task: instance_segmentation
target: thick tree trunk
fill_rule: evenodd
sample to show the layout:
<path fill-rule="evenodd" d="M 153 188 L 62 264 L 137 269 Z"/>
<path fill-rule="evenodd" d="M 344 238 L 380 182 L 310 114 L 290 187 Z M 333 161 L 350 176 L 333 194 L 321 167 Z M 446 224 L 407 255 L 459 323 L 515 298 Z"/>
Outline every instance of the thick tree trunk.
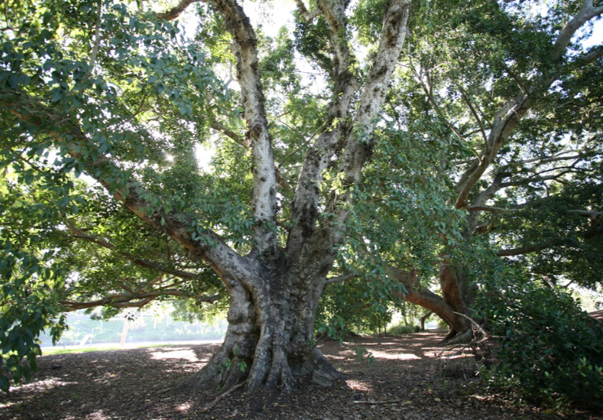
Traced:
<path fill-rule="evenodd" d="M 456 314 L 457 309 L 442 297 L 419 285 L 417 275 L 414 270 L 410 272 L 398 269 L 390 265 L 387 270 L 388 276 L 403 283 L 406 289 L 406 293 L 400 293 L 399 297 L 411 303 L 416 304 L 432 311 L 451 327 L 451 331 L 466 331 L 466 326 L 464 318 Z"/>
<path fill-rule="evenodd" d="M 471 326 L 470 321 L 461 315 L 471 317 L 470 305 L 474 301 L 476 292 L 472 286 L 468 283 L 462 269 L 451 265 L 448 257 L 444 256 L 443 260 L 440 266 L 439 275 L 442 296 L 447 305 L 453 308 L 454 323 L 449 323 L 450 331 L 445 340 L 451 343 L 459 343 L 468 342 L 473 339 L 473 332 Z"/>
<path fill-rule="evenodd" d="M 317 271 L 324 271 L 324 267 L 314 266 L 310 263 L 293 267 L 282 261 L 271 269 L 262 264 L 261 276 L 243 281 L 230 289 L 230 309 L 228 313 L 228 328 L 223 345 L 203 369 L 177 386 L 176 390 L 191 388 L 213 388 L 225 391 L 244 381 L 246 390 L 250 391 L 262 386 L 281 389 L 286 392 L 292 391 L 297 377 L 309 377 L 313 382 L 326 386 L 331 385 L 332 381 L 343 377 L 327 360 L 317 348 L 314 339 L 314 322 L 318 302 L 325 284 L 325 275 Z"/>
<path fill-rule="evenodd" d="M 430 312 L 420 318 L 420 331 L 425 331 L 425 324 L 426 320 L 430 317 L 433 312 Z"/>

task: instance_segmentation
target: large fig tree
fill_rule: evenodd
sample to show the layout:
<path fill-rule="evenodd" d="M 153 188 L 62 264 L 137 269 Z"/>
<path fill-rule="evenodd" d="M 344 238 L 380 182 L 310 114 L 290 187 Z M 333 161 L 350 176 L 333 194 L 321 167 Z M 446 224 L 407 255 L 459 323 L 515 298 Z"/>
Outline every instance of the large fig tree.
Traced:
<path fill-rule="evenodd" d="M 362 174 L 377 140 L 373 137 L 405 39 L 411 2 L 404 0 L 360 2 L 356 13 L 346 0 L 320 0 L 309 6 L 297 0 L 294 32 L 281 31 L 275 39 L 266 37 L 254 26 L 237 0 L 182 1 L 170 9 L 151 11 L 154 5 L 113 1 L 52 0 L 27 2 L 9 1 L 3 6 L 0 72 L 2 198 L 3 306 L 7 321 L 2 326 L 4 349 L 19 357 L 34 349 L 37 329 L 59 311 L 102 305 L 111 308 L 141 306 L 156 298 L 183 297 L 201 302 L 228 297 L 228 328 L 224 343 L 208 364 L 182 386 L 230 388 L 245 381 L 247 391 L 263 386 L 292 390 L 297 376 L 306 374 L 323 385 L 339 376 L 314 345 L 314 321 L 318 302 L 339 249 L 346 237 L 346 224 Z M 32 329 L 23 324 L 24 314 L 10 313 L 10 300 L 17 297 L 32 306 L 45 308 Z M 199 22 L 196 35 L 181 36 L 171 22 L 184 13 Z M 198 167 L 199 144 L 211 142 L 216 150 L 213 166 Z M 365 48 L 359 49 L 355 37 L 362 37 Z"/>

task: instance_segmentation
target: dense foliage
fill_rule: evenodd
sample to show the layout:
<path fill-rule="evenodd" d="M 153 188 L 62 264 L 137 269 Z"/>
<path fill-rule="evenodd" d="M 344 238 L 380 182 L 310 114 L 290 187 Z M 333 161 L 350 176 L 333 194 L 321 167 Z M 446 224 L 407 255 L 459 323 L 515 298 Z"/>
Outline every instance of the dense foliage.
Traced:
<path fill-rule="evenodd" d="M 577 302 L 568 293 L 548 287 L 542 287 L 520 276 L 514 276 L 514 283 L 504 288 L 490 285 L 478 304 L 489 321 L 489 328 L 499 346 L 494 351 L 495 361 L 485 374 L 494 384 L 513 391 L 523 398 L 554 405 L 562 405 L 570 402 L 597 412 L 603 409 L 603 326 L 578 308 Z"/>
<path fill-rule="evenodd" d="M 4 108 L 2 112 L 1 188 L 2 246 L 2 314 L 0 341 L 6 367 L 15 381 L 35 367 L 35 356 L 40 353 L 36 338 L 45 327 L 57 338 L 65 325 L 60 314 L 75 300 L 91 302 L 93 306 L 113 303 L 111 296 L 142 287 L 152 282 L 159 290 L 169 288 L 170 282 L 160 278 L 153 263 L 139 265 L 128 263 L 150 253 L 171 252 L 173 263 L 168 267 L 177 273 L 178 249 L 170 250 L 165 236 L 158 237 L 141 223 L 133 220 L 87 177 L 82 182 L 83 161 L 119 153 L 123 158 L 111 171 L 115 174 L 106 178 L 108 190 L 119 189 L 128 174 L 137 173 L 141 180 L 149 177 L 149 169 L 165 161 L 165 153 L 190 134 L 169 119 L 161 121 L 176 143 L 167 148 L 168 142 L 157 132 L 151 133 L 156 113 L 170 114 L 194 122 L 193 107 L 203 107 L 204 102 L 190 97 L 217 81 L 201 63 L 204 59 L 195 45 L 185 48 L 176 44 L 176 28 L 164 22 L 150 21 L 118 3 L 100 7 L 101 3 L 73 3 L 58 1 L 35 6 L 15 2 L 6 4 L 14 13 L 5 16 L 2 48 L 0 86 Z M 174 189 L 199 180 L 189 169 L 196 164 L 189 154 L 178 167 L 154 172 L 152 182 L 155 189 Z M 173 206 L 190 206 L 194 198 L 186 194 L 174 194 L 166 199 Z M 65 137 L 83 136 L 80 129 L 92 134 L 84 143 L 65 145 Z M 195 296 L 199 291 L 196 285 L 190 284 L 178 291 L 184 296 Z M 73 129 L 60 124 L 76 120 L 81 128 Z M 178 152 L 183 156 L 192 148 L 191 142 Z M 108 305 L 107 314 L 113 314 L 120 305 Z M 103 72 L 93 70 L 97 63 L 103 63 Z M 6 390 L 9 384 L 3 376 L 2 389 Z M 18 364 L 27 355 L 30 364 Z M 189 179 L 176 177 L 176 173 L 185 174 Z M 101 40 L 97 28 L 106 34 Z M 109 231 L 112 243 L 107 241 Z"/>

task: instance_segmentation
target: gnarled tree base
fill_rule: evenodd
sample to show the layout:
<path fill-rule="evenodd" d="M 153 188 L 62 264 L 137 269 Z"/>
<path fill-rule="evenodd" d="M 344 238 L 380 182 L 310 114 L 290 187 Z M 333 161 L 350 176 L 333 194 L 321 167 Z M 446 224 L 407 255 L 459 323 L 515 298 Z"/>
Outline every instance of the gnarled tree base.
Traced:
<path fill-rule="evenodd" d="M 173 391 L 201 389 L 213 389 L 225 392 L 244 381 L 246 391 L 252 391 L 261 387 L 279 389 L 283 392 L 289 392 L 293 390 L 297 377 L 308 377 L 318 384 L 328 387 L 335 380 L 343 377 L 329 362 L 316 347 L 313 333 L 315 302 L 300 299 L 290 294 L 282 305 L 273 305 L 278 300 L 268 294 L 257 295 L 254 299 L 243 287 L 231 289 L 231 306 L 228 316 L 229 325 L 224 342 L 205 367 L 176 386 Z"/>
<path fill-rule="evenodd" d="M 292 392 L 297 379 L 308 378 L 314 383 L 325 387 L 332 386 L 334 381 L 345 378 L 345 374 L 338 372 L 317 348 L 310 349 L 307 359 L 301 363 L 294 363 L 288 360 L 282 351 L 276 350 L 271 352 L 272 356 L 267 360 L 262 361 L 262 367 L 254 363 L 250 367 L 227 357 L 231 352 L 225 343 L 203 368 L 198 372 L 174 386 L 169 392 L 188 392 L 201 389 L 218 391 L 223 393 L 240 384 L 245 382 L 245 390 L 249 392 L 261 387 L 273 389 L 277 388 L 284 392 Z"/>

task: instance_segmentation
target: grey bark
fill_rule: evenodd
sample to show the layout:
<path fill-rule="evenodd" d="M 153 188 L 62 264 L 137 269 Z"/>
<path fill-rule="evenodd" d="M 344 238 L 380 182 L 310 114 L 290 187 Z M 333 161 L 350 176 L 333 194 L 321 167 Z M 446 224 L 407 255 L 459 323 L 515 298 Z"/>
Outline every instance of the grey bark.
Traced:
<path fill-rule="evenodd" d="M 340 159 L 346 185 L 351 186 L 359 182 L 362 168 L 367 159 L 366 149 L 372 141 L 371 136 L 405 37 L 409 3 L 405 0 L 393 0 L 385 13 L 382 42 L 365 85 L 361 90 L 352 69 L 354 58 L 347 41 L 347 22 L 344 3 L 339 1 L 320 1 L 318 10 L 327 18 L 331 32 L 333 54 L 336 58 L 335 87 L 325 127 L 313 145 L 304 162 L 292 202 L 292 223 L 284 251 L 277 248 L 273 229 L 265 229 L 266 222 L 274 223 L 276 212 L 275 198 L 276 180 L 270 135 L 263 105 L 263 97 L 258 68 L 255 35 L 241 7 L 233 0 L 216 0 L 212 2 L 226 18 L 227 26 L 235 41 L 239 80 L 245 117 L 254 158 L 254 210 L 257 224 L 256 237 L 257 248 L 245 257 L 238 256 L 229 249 L 222 249 L 223 254 L 210 261 L 226 285 L 230 298 L 229 325 L 224 344 L 203 370 L 180 385 L 177 389 L 218 386 L 225 390 L 245 380 L 247 391 L 261 386 L 278 387 L 284 391 L 292 390 L 297 376 L 310 376 L 317 384 L 328 385 L 341 376 L 328 362 L 314 345 L 314 320 L 317 306 L 335 257 L 335 251 L 343 237 L 342 226 L 348 216 L 344 205 L 352 199 L 345 194 L 329 204 L 338 215 L 333 223 L 318 224 L 319 186 L 328 163 L 335 158 Z M 352 134 L 356 128 L 364 131 L 369 139 L 360 139 Z M 359 94 L 361 99 L 354 113 L 352 102 Z M 230 262 L 225 267 L 222 258 Z"/>

